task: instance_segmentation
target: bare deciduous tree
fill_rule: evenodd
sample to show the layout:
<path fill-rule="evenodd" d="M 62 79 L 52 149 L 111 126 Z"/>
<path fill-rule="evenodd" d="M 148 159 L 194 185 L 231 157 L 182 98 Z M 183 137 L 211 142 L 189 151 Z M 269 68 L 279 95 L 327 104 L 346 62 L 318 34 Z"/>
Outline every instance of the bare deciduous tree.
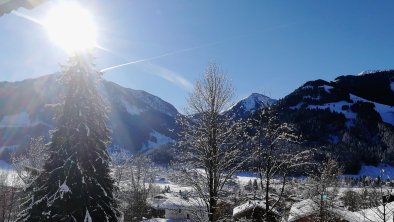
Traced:
<path fill-rule="evenodd" d="M 182 176 L 186 183 L 194 187 L 200 198 L 203 198 L 209 217 L 209 221 L 216 221 L 218 218 L 217 212 L 218 202 L 224 185 L 231 177 L 242 165 L 242 151 L 239 139 L 243 132 L 241 124 L 234 121 L 230 118 L 222 115 L 222 112 L 231 105 L 232 100 L 234 93 L 234 89 L 222 71 L 217 64 L 209 64 L 203 78 L 196 82 L 194 89 L 188 100 L 188 106 L 186 111 L 187 117 L 179 117 L 177 122 L 181 125 L 180 141 L 179 139 L 180 150 L 178 162 L 182 169 Z"/>
<path fill-rule="evenodd" d="M 125 221 L 142 221 L 143 217 L 149 216 L 149 208 L 147 200 L 152 189 L 152 185 L 157 174 L 156 170 L 152 162 L 145 155 L 138 154 L 131 156 L 122 150 L 121 151 L 113 155 L 114 171 L 115 182 L 120 186 L 118 197 L 122 202 L 121 206 L 124 216 Z"/>
<path fill-rule="evenodd" d="M 351 211 L 357 211 L 361 209 L 363 200 L 362 197 L 362 195 L 356 191 L 352 190 L 353 189 L 349 189 L 345 191 L 342 198 L 343 200 L 344 205 Z"/>
<path fill-rule="evenodd" d="M 292 124 L 279 121 L 277 112 L 270 108 L 266 108 L 256 112 L 250 122 L 251 129 L 250 138 L 251 146 L 254 148 L 251 154 L 255 163 L 250 167 L 258 174 L 260 185 L 263 189 L 263 199 L 265 203 L 265 209 L 264 216 L 266 221 L 273 221 L 277 220 L 273 213 L 281 202 L 284 195 L 289 176 L 301 168 L 309 165 L 312 153 L 310 149 L 302 148 L 300 145 L 302 139 Z"/>
<path fill-rule="evenodd" d="M 43 166 L 49 155 L 48 150 L 43 137 L 30 138 L 31 139 L 27 148 L 26 152 L 18 156 L 13 156 L 12 159 L 13 165 L 17 173 L 22 181 L 27 185 L 29 184 L 39 175 L 43 168 Z"/>
<path fill-rule="evenodd" d="M 7 170 L 0 170 L 0 221 L 5 222 L 10 222 L 15 221 L 19 203 L 19 193 L 21 185 L 19 180 L 16 174 L 11 171 Z"/>
<path fill-rule="evenodd" d="M 385 222 L 394 220 L 394 207 L 393 199 L 392 195 L 393 189 L 392 187 L 386 185 L 382 180 L 382 178 L 387 178 L 383 169 L 380 172 L 380 176 L 373 181 L 372 185 L 369 189 L 365 189 L 365 202 L 364 209 L 360 211 L 363 216 L 365 221 L 378 221 Z"/>
<path fill-rule="evenodd" d="M 121 182 L 127 179 L 127 174 L 130 170 L 132 158 L 131 154 L 127 153 L 124 149 L 120 149 L 115 152 L 111 154 L 111 162 L 113 170 L 113 174 L 114 180 L 117 186 L 119 187 Z"/>
<path fill-rule="evenodd" d="M 313 217 L 317 221 L 337 221 L 337 216 L 332 214 L 332 209 L 337 208 L 336 203 L 338 196 L 339 178 L 338 178 L 341 174 L 342 170 L 337 161 L 328 156 L 327 160 L 323 161 L 321 165 L 315 168 L 316 171 L 311 175 L 310 198 L 315 202 L 318 207 L 318 213 Z"/>

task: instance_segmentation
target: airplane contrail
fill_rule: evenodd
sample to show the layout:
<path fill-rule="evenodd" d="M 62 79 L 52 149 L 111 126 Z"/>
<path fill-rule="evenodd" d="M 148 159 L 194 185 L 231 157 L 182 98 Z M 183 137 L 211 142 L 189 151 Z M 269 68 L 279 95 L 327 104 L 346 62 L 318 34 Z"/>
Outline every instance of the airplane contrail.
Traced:
<path fill-rule="evenodd" d="M 128 62 L 121 64 L 102 69 L 101 72 L 105 72 L 108 71 L 125 66 L 138 63 L 154 60 L 160 58 L 177 54 L 202 48 L 209 46 L 215 45 L 229 41 L 236 39 L 246 37 L 250 35 L 240 35 L 208 43 L 193 47 L 183 49 L 175 51 L 169 52 L 156 56 L 146 58 Z M 292 22 L 294 23 L 284 24 L 275 27 L 267 28 L 260 30 L 260 34 L 261 33 L 272 31 L 278 29 L 284 28 L 298 23 L 299 22 Z M 110 53 L 114 54 L 114 53 L 108 50 L 108 49 L 97 47 L 99 48 Z M 115 54 L 115 55 L 123 59 L 125 58 Z"/>
<path fill-rule="evenodd" d="M 102 72 L 104 72 L 119 68 L 125 66 L 138 63 L 154 60 L 160 58 L 169 56 L 177 54 L 202 48 L 209 46 L 215 45 L 229 41 L 247 36 L 248 35 L 241 35 L 237 36 L 233 36 L 233 37 L 220 40 L 204 44 L 202 44 L 198 46 L 187 48 L 175 51 L 169 52 L 156 56 L 146 58 L 128 62 L 113 66 L 99 70 Z M 266 28 L 265 30 L 261 30 L 265 32 L 285 27 L 288 25 L 282 25 L 272 28 Z M 108 50 L 104 48 L 99 48 L 101 49 L 108 52 L 114 54 Z M 121 57 L 123 59 L 125 58 L 118 55 L 115 56 Z"/>
<path fill-rule="evenodd" d="M 146 58 L 128 62 L 106 68 L 100 70 L 100 72 L 104 72 L 125 66 L 138 63 L 145 62 L 173 55 L 185 52 L 190 51 L 211 45 L 218 44 L 218 42 L 214 42 L 216 43 L 211 43 L 203 45 L 192 47 L 174 51 L 169 52 L 159 55 Z"/>
<path fill-rule="evenodd" d="M 12 11 L 11 14 L 12 14 L 19 17 L 23 18 L 32 22 L 41 26 L 44 26 L 43 22 L 42 22 L 39 20 L 30 16 L 16 11 Z"/>

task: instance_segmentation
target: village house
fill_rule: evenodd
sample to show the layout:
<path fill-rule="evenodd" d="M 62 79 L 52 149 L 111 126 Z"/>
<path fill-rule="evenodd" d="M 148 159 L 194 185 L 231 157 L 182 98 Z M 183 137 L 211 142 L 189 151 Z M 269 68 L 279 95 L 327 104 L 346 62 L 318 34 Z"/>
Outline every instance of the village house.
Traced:
<path fill-rule="evenodd" d="M 261 200 L 249 200 L 249 201 L 243 204 L 238 206 L 233 209 L 233 217 L 235 221 L 238 221 L 243 219 L 247 219 L 252 220 L 257 222 L 264 221 L 265 213 L 265 202 Z M 270 215 L 271 221 L 278 221 L 279 215 L 276 211 L 274 211 L 269 213 Z"/>
<path fill-rule="evenodd" d="M 320 209 L 317 203 L 310 199 L 307 199 L 293 204 L 291 208 L 287 219 L 284 219 L 283 222 L 315 222 L 315 216 L 318 215 Z M 331 220 L 338 222 L 359 222 L 359 216 L 357 213 L 349 211 L 345 209 L 339 208 L 331 207 L 326 209 L 325 209 L 333 219 Z"/>
<path fill-rule="evenodd" d="M 185 221 L 208 220 L 208 214 L 206 213 L 206 209 L 201 199 L 197 198 L 193 198 L 184 196 L 174 193 L 165 193 L 161 194 L 147 200 L 151 207 L 154 217 L 161 218 L 170 219 L 178 221 Z"/>

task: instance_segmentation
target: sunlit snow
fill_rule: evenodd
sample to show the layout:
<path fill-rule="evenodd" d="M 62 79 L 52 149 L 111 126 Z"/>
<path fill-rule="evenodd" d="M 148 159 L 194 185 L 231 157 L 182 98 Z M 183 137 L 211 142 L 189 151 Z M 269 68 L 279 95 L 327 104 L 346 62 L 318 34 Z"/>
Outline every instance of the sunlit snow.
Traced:
<path fill-rule="evenodd" d="M 332 112 L 339 113 L 343 114 L 348 120 L 352 120 L 356 118 L 357 114 L 351 111 L 350 109 L 344 110 L 341 108 L 346 105 L 350 106 L 358 101 L 371 103 L 375 105 L 375 109 L 380 115 L 382 119 L 382 121 L 390 124 L 394 125 L 394 108 L 390 106 L 377 103 L 370 101 L 354 95 L 350 93 L 350 98 L 353 102 L 354 103 L 350 103 L 346 101 L 341 101 L 332 103 L 328 103 L 321 105 L 310 105 L 306 108 L 311 109 L 328 109 Z"/>
<path fill-rule="evenodd" d="M 169 143 L 173 143 L 174 141 L 173 139 L 162 134 L 154 130 L 150 134 L 151 139 L 144 145 L 142 149 L 144 150 L 150 148 L 156 148 L 162 145 L 169 144 Z"/>
<path fill-rule="evenodd" d="M 332 86 L 324 85 L 323 86 L 319 86 L 319 88 L 324 88 L 324 90 L 328 93 L 330 93 L 331 89 L 333 89 L 333 87 Z"/>
<path fill-rule="evenodd" d="M 129 102 L 122 98 L 121 101 L 127 112 L 131 115 L 137 115 L 141 113 L 142 111 L 141 109 L 137 108 L 137 107 L 130 104 Z"/>

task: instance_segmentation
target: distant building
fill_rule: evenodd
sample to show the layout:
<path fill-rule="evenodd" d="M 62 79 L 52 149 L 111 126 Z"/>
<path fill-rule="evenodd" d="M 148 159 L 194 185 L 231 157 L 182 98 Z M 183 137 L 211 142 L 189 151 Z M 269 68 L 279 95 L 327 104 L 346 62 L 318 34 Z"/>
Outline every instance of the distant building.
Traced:
<path fill-rule="evenodd" d="M 197 198 L 190 198 L 178 196 L 173 193 L 164 193 L 166 194 L 161 194 L 149 199 L 148 202 L 151 206 L 154 217 L 169 219 L 180 221 L 185 221 L 208 220 L 208 215 L 206 211 L 206 208 L 201 199 Z"/>
<path fill-rule="evenodd" d="M 238 221 L 243 219 L 247 219 L 252 220 L 256 222 L 263 222 L 265 217 L 265 202 L 261 200 L 251 200 L 239 206 L 238 206 L 233 209 L 233 217 L 235 221 Z M 278 221 L 280 217 L 279 216 L 278 212 L 274 211 L 269 213 L 270 219 L 271 217 L 270 221 Z"/>

